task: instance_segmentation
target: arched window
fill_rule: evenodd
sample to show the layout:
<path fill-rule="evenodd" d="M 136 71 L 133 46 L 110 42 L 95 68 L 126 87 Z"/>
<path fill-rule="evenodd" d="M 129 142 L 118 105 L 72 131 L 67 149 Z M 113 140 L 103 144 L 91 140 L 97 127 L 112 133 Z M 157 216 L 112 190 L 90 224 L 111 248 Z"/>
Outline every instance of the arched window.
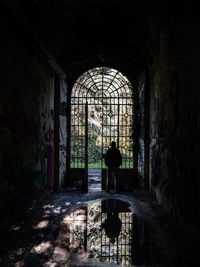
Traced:
<path fill-rule="evenodd" d="M 116 141 L 118 147 L 122 153 L 123 161 L 121 168 L 128 169 L 133 168 L 133 155 L 132 132 L 133 108 L 132 86 L 127 78 L 121 73 L 114 69 L 106 67 L 97 67 L 86 72 L 78 78 L 73 87 L 71 95 L 71 116 L 70 167 L 73 168 L 85 168 L 85 159 L 87 156 L 88 168 L 106 168 L 102 155 L 106 152 L 112 140 Z"/>

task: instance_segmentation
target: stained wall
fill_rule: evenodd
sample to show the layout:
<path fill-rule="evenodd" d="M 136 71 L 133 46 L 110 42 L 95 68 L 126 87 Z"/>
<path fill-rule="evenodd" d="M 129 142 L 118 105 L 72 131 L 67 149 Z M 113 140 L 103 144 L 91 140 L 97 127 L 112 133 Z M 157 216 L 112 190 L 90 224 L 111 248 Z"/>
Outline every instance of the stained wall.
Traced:
<path fill-rule="evenodd" d="M 169 213 L 174 218 L 178 221 L 182 221 L 188 229 L 195 232 L 198 228 L 199 222 L 199 212 L 198 203 L 200 203 L 200 181 L 199 177 L 200 169 L 199 163 L 200 153 L 200 140 L 199 136 L 200 120 L 200 41 L 199 28 L 200 22 L 198 17 L 188 13 L 181 17 L 175 18 L 165 22 L 160 29 L 158 46 L 154 58 L 154 64 L 151 70 L 151 87 L 150 106 L 151 110 L 150 129 L 150 152 L 151 156 L 150 161 L 150 186 L 153 193 L 158 201 Z"/>
<path fill-rule="evenodd" d="M 8 207 L 15 209 L 15 206 L 29 199 L 33 198 L 46 187 L 53 188 L 53 174 L 54 132 L 53 124 L 54 108 L 54 76 L 46 67 L 42 60 L 36 56 L 19 33 L 5 21 L 1 21 L 0 31 L 1 35 L 0 42 L 0 136 L 0 209 L 6 212 Z"/>

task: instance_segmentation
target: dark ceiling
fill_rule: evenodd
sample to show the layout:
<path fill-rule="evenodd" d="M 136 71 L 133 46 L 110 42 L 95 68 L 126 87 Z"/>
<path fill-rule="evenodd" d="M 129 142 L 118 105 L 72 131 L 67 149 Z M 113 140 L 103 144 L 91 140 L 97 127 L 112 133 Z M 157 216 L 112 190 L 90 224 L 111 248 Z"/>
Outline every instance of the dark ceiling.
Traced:
<path fill-rule="evenodd" d="M 148 65 L 152 63 L 154 50 L 159 49 L 159 34 L 161 25 L 169 20 L 170 8 L 170 1 L 162 0 L 103 0 L 99 1 L 95 0 L 18 0 L 6 0 L 14 10 L 19 9 L 26 19 L 25 21 L 33 30 L 50 53 L 54 56 L 59 64 L 68 75 L 78 76 L 84 71 L 97 66 L 108 66 L 113 67 L 125 73 L 131 72 L 135 76 Z"/>

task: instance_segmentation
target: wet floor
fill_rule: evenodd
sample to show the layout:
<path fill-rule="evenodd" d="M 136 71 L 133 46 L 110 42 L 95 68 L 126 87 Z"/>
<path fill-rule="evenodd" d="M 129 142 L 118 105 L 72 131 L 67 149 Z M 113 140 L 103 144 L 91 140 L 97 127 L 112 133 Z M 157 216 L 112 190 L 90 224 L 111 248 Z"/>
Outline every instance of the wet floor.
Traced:
<path fill-rule="evenodd" d="M 167 220 L 162 213 L 149 196 L 142 194 L 109 194 L 105 192 L 96 192 L 85 194 L 78 192 L 63 192 L 56 194 L 51 194 L 38 203 L 20 211 L 16 217 L 6 223 L 1 229 L 0 266 L 14 266 L 18 267 L 23 266 L 97 266 L 200 266 L 191 264 L 191 249 L 188 253 L 187 241 L 184 245 L 182 234 L 178 233 L 169 227 Z M 184 255 L 187 250 L 188 256 Z M 190 265 L 188 262 L 190 258 Z"/>
<path fill-rule="evenodd" d="M 63 220 L 66 227 L 66 232 L 69 238 L 68 240 L 67 249 L 74 253 L 81 255 L 83 255 L 88 258 L 106 264 L 129 266 L 135 264 L 139 264 L 158 263 L 161 257 L 159 249 L 155 246 L 156 242 L 155 236 L 153 236 L 148 225 L 139 220 L 132 210 L 129 203 L 118 199 L 106 199 L 102 201 L 97 201 L 90 203 L 86 206 L 82 206 L 73 210 L 71 214 L 65 216 Z"/>

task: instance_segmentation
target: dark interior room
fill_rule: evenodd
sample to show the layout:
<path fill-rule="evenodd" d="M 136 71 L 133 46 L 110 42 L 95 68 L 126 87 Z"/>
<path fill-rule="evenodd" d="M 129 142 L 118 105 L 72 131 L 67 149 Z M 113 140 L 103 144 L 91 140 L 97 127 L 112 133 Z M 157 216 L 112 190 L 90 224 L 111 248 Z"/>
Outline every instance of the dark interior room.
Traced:
<path fill-rule="evenodd" d="M 183 267 L 200 266 L 200 164 L 200 19 L 197 1 L 141 0 L 0 0 L 0 211 L 0 267 L 42 266 L 46 267 L 67 266 L 150 266 Z"/>

